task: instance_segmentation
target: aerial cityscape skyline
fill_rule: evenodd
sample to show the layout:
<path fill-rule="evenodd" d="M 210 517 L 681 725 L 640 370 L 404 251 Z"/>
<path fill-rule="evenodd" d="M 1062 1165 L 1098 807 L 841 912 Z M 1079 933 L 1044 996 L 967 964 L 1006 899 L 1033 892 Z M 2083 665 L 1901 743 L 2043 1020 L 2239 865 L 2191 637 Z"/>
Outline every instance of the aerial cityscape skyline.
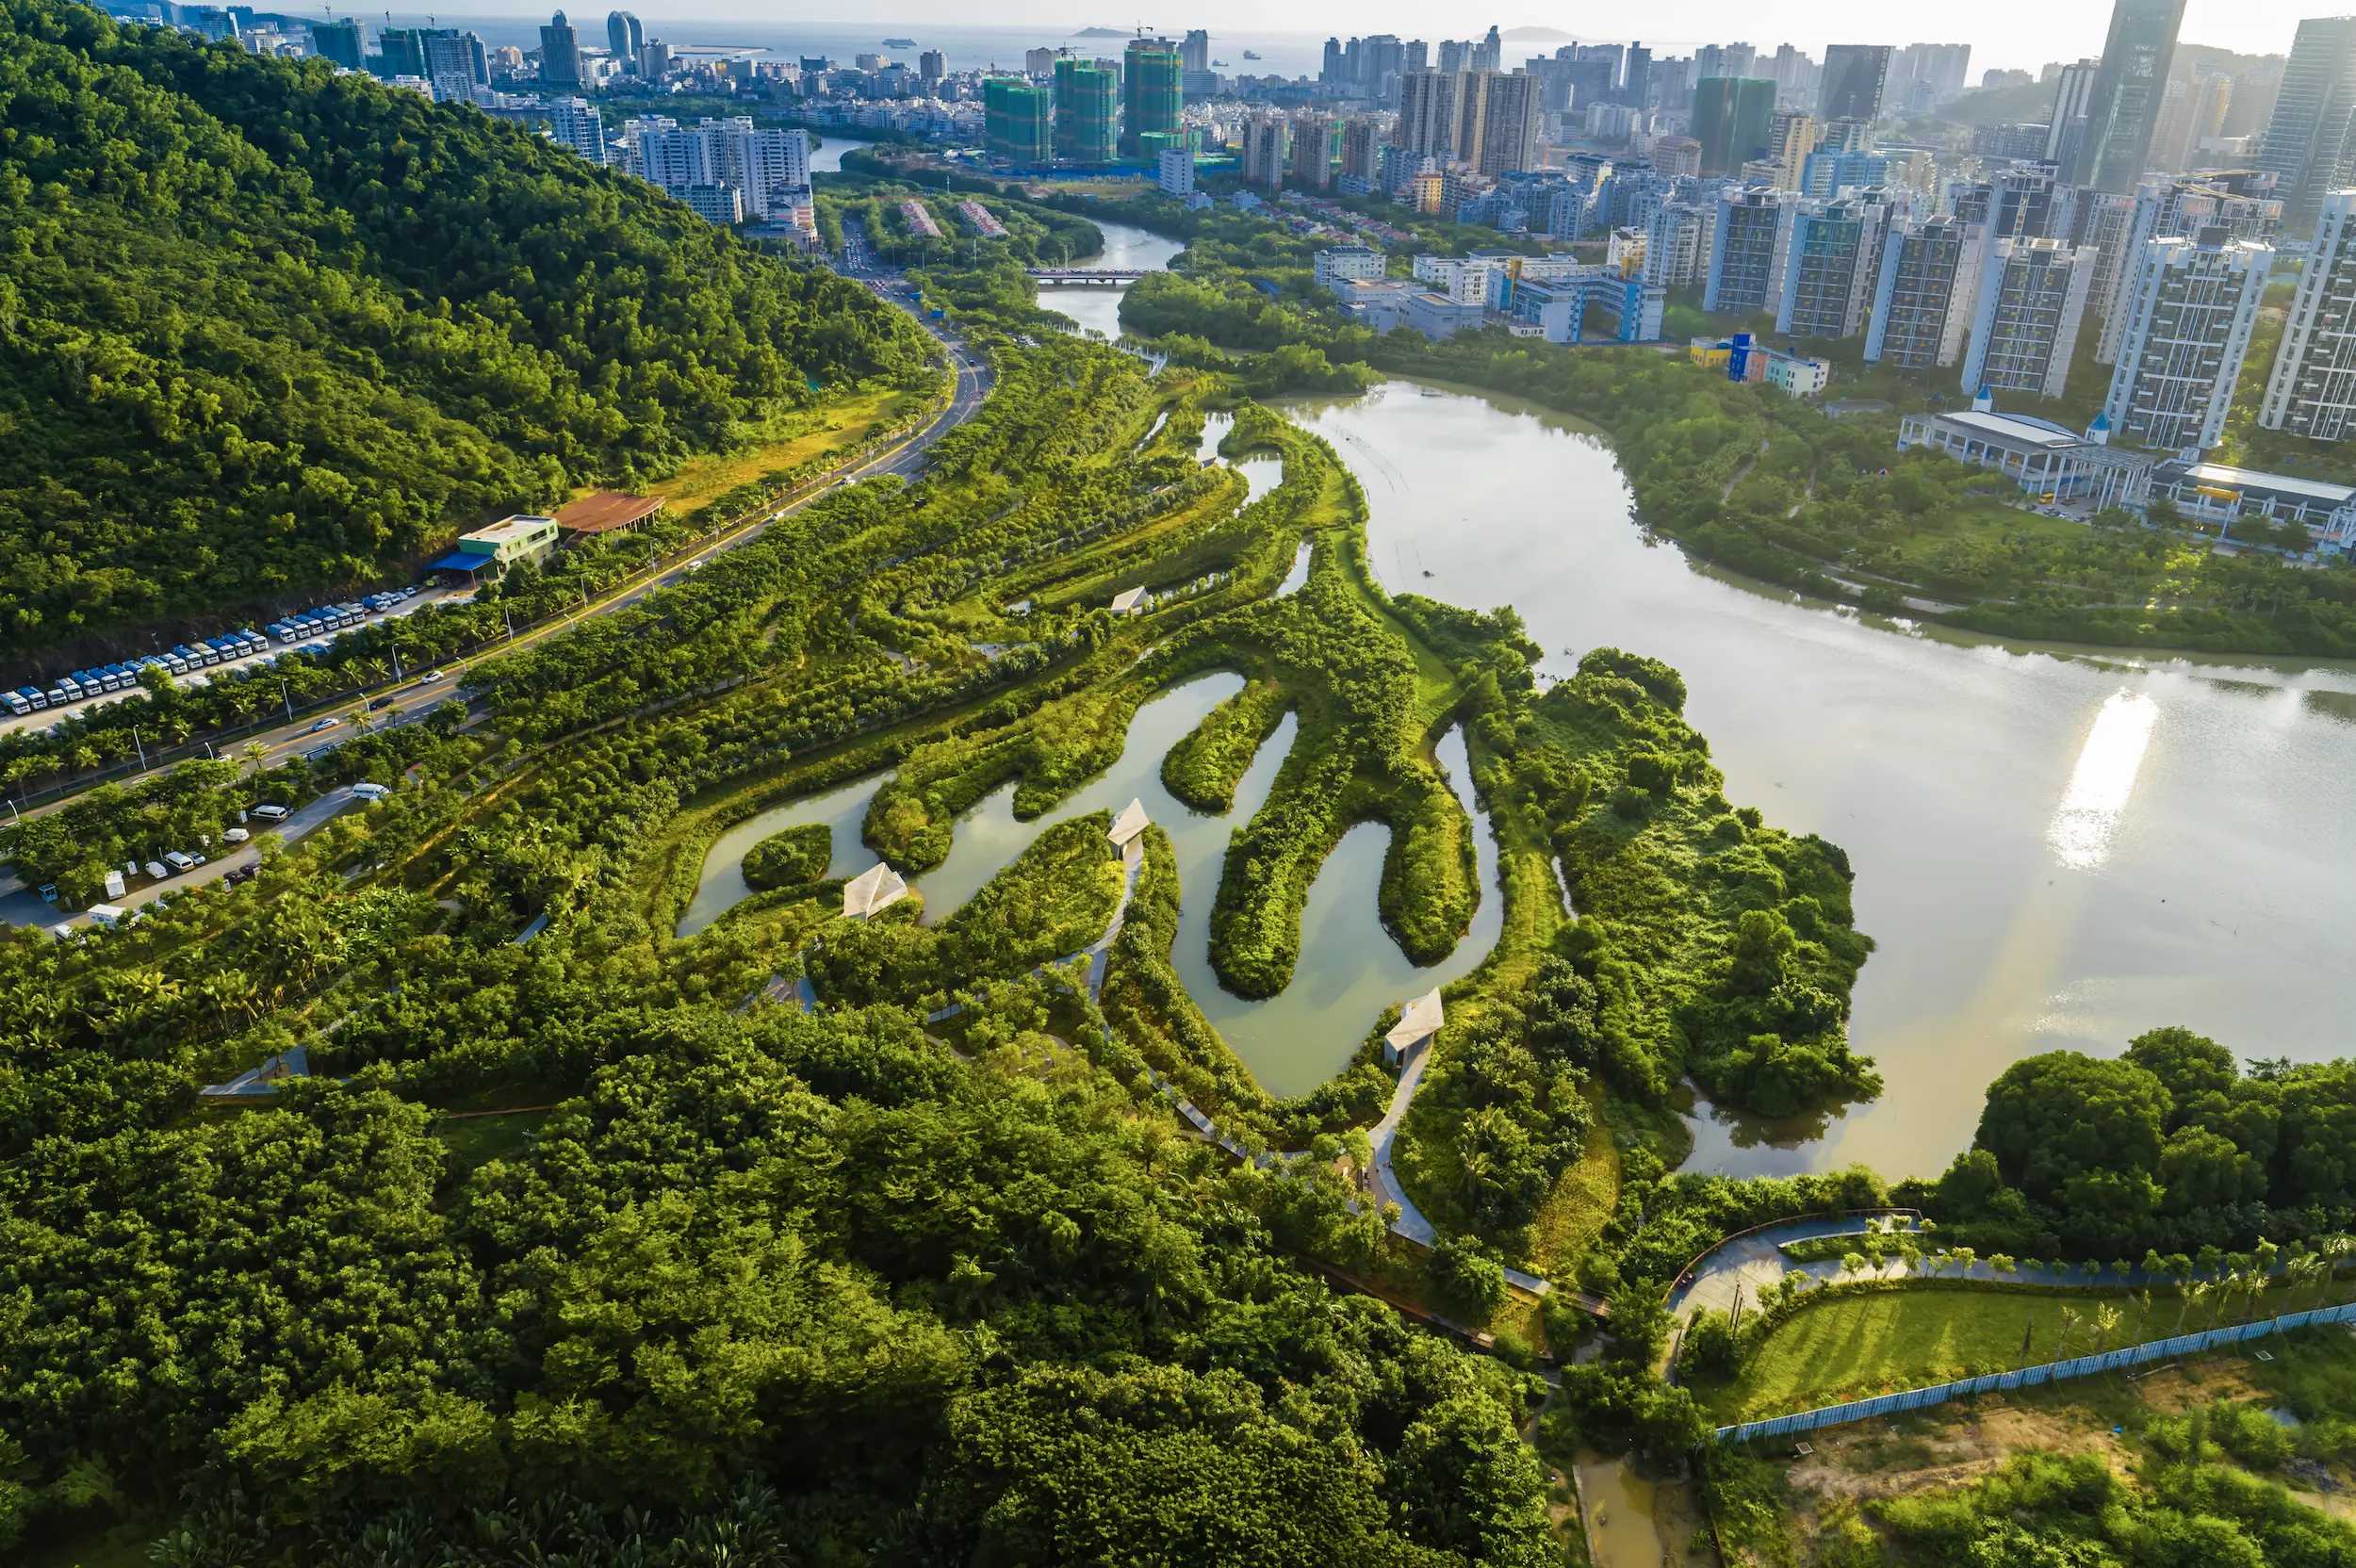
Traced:
<path fill-rule="evenodd" d="M 1785 12 L 1738 5 L 1671 8 L 1660 27 L 1611 30 L 1501 11 L 1494 18 L 1510 42 L 1536 54 L 1565 42 L 1645 41 L 1674 52 L 1743 37 L 1769 46 L 1787 41 L 1819 56 L 1827 44 L 1864 40 L 1898 44 L 1932 35 L 1970 44 L 1982 65 L 2032 69 L 2055 55 L 2098 56 L 2105 40 L 2109 9 L 2099 6 L 2075 8 L 2058 24 L 2048 9 L 2000 0 L 1997 6 L 1939 14 L 1898 28 L 1885 7 L 1805 7 Z M 1078 39 L 1092 27 L 1126 37 L 1140 24 L 1049 9 L 1030 23 L 994 14 L 986 24 L 949 8 L 871 21 L 846 22 L 838 15 L 797 18 L 765 7 L 732 7 L 724 0 L 697 0 L 676 7 L 638 7 L 646 21 L 670 30 L 702 27 L 713 34 L 692 41 L 790 46 L 797 40 L 868 45 L 906 35 L 926 47 L 1001 40 L 1009 42 Z M 1269 29 L 1266 8 L 1220 10 L 1213 8 L 1141 27 L 1148 34 L 1204 28 L 1268 56 L 1271 45 L 1314 66 L 1314 51 L 1326 35 L 1388 31 L 1407 36 L 1446 31 L 1427 9 L 1335 8 L 1323 25 Z M 2186 43 L 2258 55 L 2286 53 L 2298 24 L 2316 8 L 2275 0 L 2247 7 L 2187 0 L 2179 37 Z M 391 10 L 393 24 L 474 27 L 479 31 L 528 29 L 546 18 L 546 6 L 514 3 L 432 13 Z M 332 11 L 379 24 L 388 13 L 336 6 Z"/>

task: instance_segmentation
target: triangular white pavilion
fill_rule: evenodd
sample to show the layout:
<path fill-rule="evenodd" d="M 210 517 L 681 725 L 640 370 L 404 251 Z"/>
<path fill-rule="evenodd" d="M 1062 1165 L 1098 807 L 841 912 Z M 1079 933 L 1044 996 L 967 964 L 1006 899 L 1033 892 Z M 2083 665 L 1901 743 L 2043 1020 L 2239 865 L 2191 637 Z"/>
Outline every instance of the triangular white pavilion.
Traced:
<path fill-rule="evenodd" d="M 1426 994 L 1408 1003 L 1399 1022 L 1385 1037 L 1385 1054 L 1390 1063 L 1397 1064 L 1429 1040 L 1443 1026 L 1444 1015 L 1440 989 L 1436 988 Z"/>
<path fill-rule="evenodd" d="M 1140 799 L 1134 798 L 1113 822 L 1107 835 L 1110 843 L 1116 847 L 1124 847 L 1151 824 Z"/>
<path fill-rule="evenodd" d="M 844 885 L 844 916 L 855 919 L 864 919 L 905 897 L 908 891 L 907 884 L 889 865 L 880 863 Z"/>
<path fill-rule="evenodd" d="M 1121 592 L 1112 599 L 1110 609 L 1114 614 L 1134 614 L 1137 612 L 1146 591 L 1143 585 Z"/>

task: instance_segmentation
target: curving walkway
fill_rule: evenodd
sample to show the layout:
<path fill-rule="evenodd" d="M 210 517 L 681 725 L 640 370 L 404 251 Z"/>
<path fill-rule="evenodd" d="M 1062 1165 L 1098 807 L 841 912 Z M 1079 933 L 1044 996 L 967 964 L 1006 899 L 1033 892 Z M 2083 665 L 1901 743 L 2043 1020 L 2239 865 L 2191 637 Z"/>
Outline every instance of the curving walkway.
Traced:
<path fill-rule="evenodd" d="M 1912 1219 L 1914 1211 L 1883 1210 L 1830 1216 L 1818 1216 L 1769 1223 L 1725 1238 L 1690 1266 L 1683 1281 L 1671 1292 L 1668 1304 L 1672 1315 L 1682 1319 L 1704 1308 L 1728 1312 L 1740 1286 L 1744 1302 L 1756 1302 L 1760 1287 L 1772 1285 L 1794 1269 L 1811 1272 L 1828 1266 L 1837 1276 L 1840 1265 L 1798 1265 L 1780 1252 L 1781 1243 L 1829 1235 L 1863 1233 L 1869 1219 L 1899 1213 Z"/>
<path fill-rule="evenodd" d="M 1391 1228 L 1395 1234 L 1428 1248 L 1437 1240 L 1436 1230 L 1407 1195 L 1392 1166 L 1392 1148 L 1395 1136 L 1421 1083 L 1432 1054 L 1429 1043 L 1416 1047 L 1403 1066 L 1386 1114 L 1372 1131 L 1373 1168 L 1369 1174 L 1369 1184 L 1378 1204 L 1385 1201 L 1398 1203 L 1401 1215 Z"/>

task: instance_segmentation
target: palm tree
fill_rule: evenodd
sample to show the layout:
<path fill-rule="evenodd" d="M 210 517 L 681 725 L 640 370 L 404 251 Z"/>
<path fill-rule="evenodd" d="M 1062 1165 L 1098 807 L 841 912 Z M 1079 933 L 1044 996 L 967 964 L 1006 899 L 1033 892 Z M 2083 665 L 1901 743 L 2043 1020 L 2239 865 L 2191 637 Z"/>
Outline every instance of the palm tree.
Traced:
<path fill-rule="evenodd" d="M 2151 1295 L 2148 1287 L 2137 1294 L 2139 1311 L 2135 1332 L 2136 1343 L 2140 1344 L 2143 1339 L 2145 1327 L 2151 1306 Z"/>
<path fill-rule="evenodd" d="M 2097 1331 L 2095 1343 L 2095 1351 L 2099 1356 L 2105 1348 L 2109 1336 L 2116 1329 L 2121 1320 L 2122 1314 L 2115 1307 L 2104 1303 L 2096 1312 L 2094 1317 Z"/>
<path fill-rule="evenodd" d="M 2210 1287 L 2206 1282 L 2195 1281 L 2180 1289 L 2180 1312 L 2171 1337 L 2182 1332 L 2185 1317 L 2190 1308 L 2205 1300 Z"/>
<path fill-rule="evenodd" d="M 2212 1282 L 2210 1306 L 2211 1310 L 2206 1328 L 2214 1331 L 2217 1315 L 2240 1282 L 2239 1272 L 2232 1272 Z"/>
<path fill-rule="evenodd" d="M 2060 1312 L 2061 1324 L 2060 1334 L 2056 1342 L 2053 1360 L 2059 1361 L 2064 1359 L 2063 1350 L 2071 1331 L 2078 1320 L 2079 1315 L 2074 1308 L 2065 1305 Z"/>

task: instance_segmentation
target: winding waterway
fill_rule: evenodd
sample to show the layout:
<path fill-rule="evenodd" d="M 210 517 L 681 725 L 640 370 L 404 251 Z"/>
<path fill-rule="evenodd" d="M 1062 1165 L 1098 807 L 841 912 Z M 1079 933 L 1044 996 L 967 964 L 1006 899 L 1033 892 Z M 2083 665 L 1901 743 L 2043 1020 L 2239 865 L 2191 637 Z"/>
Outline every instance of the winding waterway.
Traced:
<path fill-rule="evenodd" d="M 1093 219 L 1104 237 L 1104 247 L 1096 255 L 1071 259 L 1119 270 L 1163 270 L 1183 248 L 1183 244 L 1126 224 Z M 1072 318 L 1082 329 L 1113 340 L 1121 335 L 1119 315 L 1123 287 L 1094 286 L 1054 286 L 1039 289 L 1039 305 Z"/>
<path fill-rule="evenodd" d="M 1268 1091 L 1282 1096 L 1306 1092 L 1342 1069 L 1383 1007 L 1469 972 L 1493 946 L 1503 921 L 1494 841 L 1470 789 L 1468 762 L 1461 735 L 1450 730 L 1434 750 L 1475 829 L 1480 901 L 1470 930 L 1446 961 L 1427 969 L 1410 964 L 1380 923 L 1377 901 L 1388 829 L 1370 824 L 1350 828 L 1324 865 L 1305 903 L 1301 953 L 1292 983 L 1277 997 L 1251 1002 L 1222 990 L 1209 962 L 1208 922 L 1231 835 L 1263 805 L 1297 731 L 1289 713 L 1253 759 L 1223 817 L 1193 812 L 1167 792 L 1160 779 L 1160 762 L 1173 745 L 1243 684 L 1239 676 L 1219 672 L 1156 694 L 1133 718 L 1121 759 L 1042 818 L 1023 824 L 1013 817 L 1014 784 L 1004 785 L 957 818 L 948 858 L 911 884 L 924 894 L 926 921 L 943 918 L 967 901 L 1048 825 L 1098 808 L 1117 811 L 1136 798 L 1170 836 L 1180 875 L 1183 909 L 1172 959 L 1192 998 Z M 759 841 L 792 825 L 825 824 L 831 832 L 830 876 L 850 877 L 877 863 L 861 836 L 867 806 L 880 780 L 872 777 L 761 813 L 716 840 L 677 935 L 693 937 L 752 893 L 742 874 L 742 858 Z M 1282 462 L 1270 456 L 1237 463 L 1254 498 L 1282 480 Z M 1232 416 L 1208 416 L 1199 454 L 1209 458 L 1232 425 Z M 1303 547 L 1278 592 L 1288 595 L 1306 580 L 1311 553 Z"/>
<path fill-rule="evenodd" d="M 1222 817 L 1193 812 L 1169 793 L 1159 778 L 1160 762 L 1170 747 L 1244 683 L 1238 676 L 1206 675 L 1155 696 L 1137 710 L 1121 760 L 1044 816 L 1029 823 L 1016 821 L 1010 782 L 958 817 L 948 858 L 911 883 L 924 895 L 927 922 L 942 918 L 963 904 L 1049 825 L 1093 810 L 1118 810 L 1136 798 L 1172 839 L 1184 903 L 1173 959 L 1188 992 L 1264 1085 L 1280 1096 L 1305 1092 L 1341 1070 L 1383 1007 L 1464 973 L 1491 949 L 1502 923 L 1495 847 L 1471 792 L 1464 743 L 1453 730 L 1441 741 L 1436 753 L 1476 827 L 1481 900 L 1469 933 L 1445 962 L 1425 970 L 1410 963 L 1379 923 L 1378 891 L 1388 830 L 1371 824 L 1350 828 L 1326 863 L 1303 909 L 1301 955 L 1291 985 L 1276 998 L 1249 1002 L 1221 990 L 1208 959 L 1208 920 L 1231 834 L 1264 803 L 1296 732 L 1289 714 L 1260 751 L 1236 792 L 1235 807 Z M 729 830 L 709 851 L 701 882 L 677 934 L 692 937 L 750 894 L 742 875 L 742 857 L 760 840 L 794 825 L 825 824 L 832 830 L 831 877 L 854 875 L 877 860 L 860 840 L 864 815 L 878 780 L 873 779 L 775 808 Z"/>
<path fill-rule="evenodd" d="M 1771 1173 L 1865 1161 L 1890 1176 L 1934 1173 L 1972 1139 L 1987 1083 L 2018 1057 L 2062 1047 L 2115 1055 L 2134 1033 L 2176 1022 L 2216 1037 L 2243 1057 L 2328 1058 L 2349 1051 L 2356 980 L 2356 666 L 2201 659 L 2021 645 L 1862 617 L 1692 565 L 1674 546 L 1647 542 L 1608 448 L 1562 420 L 1528 406 L 1395 381 L 1350 400 L 1296 402 L 1290 415 L 1332 442 L 1368 492 L 1370 557 L 1388 586 L 1473 607 L 1513 604 L 1549 653 L 1544 672 L 1567 676 L 1585 648 L 1609 643 L 1664 659 L 1685 674 L 1689 713 L 1727 776 L 1726 792 L 1794 832 L 1817 832 L 1845 847 L 1855 866 L 1857 924 L 1880 944 L 1857 986 L 1852 1035 L 1888 1080 L 1882 1098 L 1820 1122 L 1764 1125 L 1700 1110 L 1693 1168 Z"/>

